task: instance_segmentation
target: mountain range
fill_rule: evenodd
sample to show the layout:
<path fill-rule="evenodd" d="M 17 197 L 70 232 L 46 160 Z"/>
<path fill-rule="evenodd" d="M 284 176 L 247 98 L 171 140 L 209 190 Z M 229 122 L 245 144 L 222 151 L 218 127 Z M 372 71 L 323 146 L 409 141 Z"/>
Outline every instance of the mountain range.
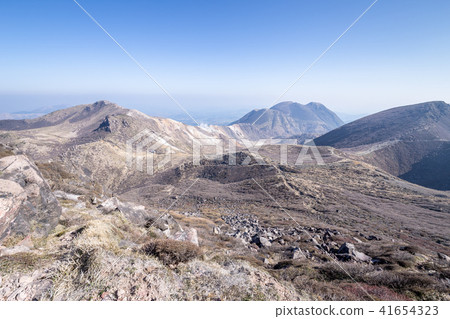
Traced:
<path fill-rule="evenodd" d="M 445 174 L 449 131 L 449 105 L 443 102 L 431 102 L 387 110 L 342 126 L 342 121 L 322 105 L 283 102 L 266 111 L 254 111 L 227 126 L 191 126 L 169 119 L 153 117 L 104 100 L 56 111 L 36 119 L 0 121 L 0 299 L 11 300 L 408 300 L 450 300 L 450 239 L 448 235 L 450 206 L 450 194 L 444 183 L 434 189 L 418 185 L 406 174 L 425 174 L 435 183 Z M 231 139 L 290 138 L 302 139 L 315 136 L 316 149 L 309 145 L 264 145 L 250 151 L 242 142 L 222 156 L 204 157 L 195 165 L 193 161 L 194 139 L 212 140 L 227 145 Z M 156 168 L 151 174 L 128 164 L 129 140 L 146 145 L 149 134 L 155 134 L 166 141 L 157 150 L 134 149 L 134 162 L 151 158 L 158 164 L 171 153 L 171 164 Z M 299 166 L 298 159 L 305 153 L 316 159 L 319 155 L 323 163 L 311 161 Z M 284 146 L 286 150 L 285 157 L 279 155 Z"/>

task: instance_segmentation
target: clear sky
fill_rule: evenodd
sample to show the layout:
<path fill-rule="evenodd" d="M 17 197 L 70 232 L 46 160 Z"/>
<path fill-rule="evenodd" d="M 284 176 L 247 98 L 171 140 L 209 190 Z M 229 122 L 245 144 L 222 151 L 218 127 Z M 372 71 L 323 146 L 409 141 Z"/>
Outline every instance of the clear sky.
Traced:
<path fill-rule="evenodd" d="M 211 113 L 218 109 L 247 109 L 268 107 L 374 0 L 305 1 L 198 1 L 78 0 L 82 5 L 187 109 L 195 112 L 209 108 Z M 72 0 L 2 1 L 0 12 L 0 112 L 13 112 L 54 105 L 71 105 L 105 99 L 152 114 L 181 113 L 174 104 Z M 380 0 L 282 99 L 306 103 L 312 101 L 321 102 L 335 111 L 357 114 L 368 113 L 395 106 L 433 100 L 450 100 L 450 0 Z"/>

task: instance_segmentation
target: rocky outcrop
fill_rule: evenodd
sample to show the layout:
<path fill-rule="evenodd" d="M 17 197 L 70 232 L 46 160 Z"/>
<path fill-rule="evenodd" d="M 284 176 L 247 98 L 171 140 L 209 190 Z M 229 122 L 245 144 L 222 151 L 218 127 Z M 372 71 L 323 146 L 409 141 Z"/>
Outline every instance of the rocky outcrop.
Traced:
<path fill-rule="evenodd" d="M 365 254 L 361 252 L 357 251 L 354 245 L 350 243 L 344 243 L 339 249 L 337 253 L 337 257 L 341 260 L 346 261 L 353 260 L 358 261 L 367 262 L 371 260 L 371 257 L 370 257 Z"/>
<path fill-rule="evenodd" d="M 137 225 L 145 225 L 149 219 L 153 218 L 157 215 L 151 212 L 147 211 L 144 206 L 120 201 L 117 197 L 112 197 L 107 199 L 97 206 L 100 211 L 105 214 L 109 214 L 115 212 L 115 211 L 120 212 L 129 220 L 133 223 Z"/>
<path fill-rule="evenodd" d="M 42 176 L 37 167 L 25 156 L 21 155 L 17 156 L 8 156 L 0 159 L 0 240 L 9 235 L 25 236 L 31 233 L 35 236 L 45 236 L 57 225 L 61 212 L 61 208 L 56 198 L 51 191 L 49 186 Z"/>
<path fill-rule="evenodd" d="M 114 212 L 120 212 L 131 222 L 139 226 L 143 226 L 148 229 L 150 229 L 159 235 L 161 235 L 174 240 L 190 242 L 198 246 L 199 244 L 198 237 L 196 229 L 192 228 L 183 229 L 180 225 L 170 214 L 158 211 L 159 210 L 147 210 L 144 206 L 120 201 L 117 197 L 110 197 L 96 207 L 104 214 L 110 214 Z"/>
<path fill-rule="evenodd" d="M 291 247 L 290 250 L 290 255 L 291 259 L 298 259 L 305 258 L 306 256 L 306 255 L 300 248 L 296 247 Z"/>
<path fill-rule="evenodd" d="M 271 246 L 271 242 L 265 237 L 257 235 L 256 235 L 252 237 L 252 243 L 254 243 L 259 247 L 264 248 L 262 247 L 267 248 Z"/>
<path fill-rule="evenodd" d="M 186 230 L 182 230 L 172 235 L 169 235 L 168 238 L 171 239 L 182 241 L 189 242 L 199 247 L 199 243 L 197 231 L 195 228 L 187 228 Z"/>

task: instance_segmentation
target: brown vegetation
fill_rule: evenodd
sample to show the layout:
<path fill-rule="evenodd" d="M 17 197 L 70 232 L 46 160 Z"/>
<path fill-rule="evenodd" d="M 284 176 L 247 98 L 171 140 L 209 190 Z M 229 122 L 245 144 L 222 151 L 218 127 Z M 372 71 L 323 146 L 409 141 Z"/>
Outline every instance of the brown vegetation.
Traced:
<path fill-rule="evenodd" d="M 143 250 L 146 254 L 154 256 L 158 258 L 162 262 L 167 265 L 175 265 L 179 263 L 184 263 L 201 256 L 201 249 L 195 245 L 191 243 L 187 242 L 183 242 L 167 239 L 157 239 L 151 241 L 144 246 Z"/>

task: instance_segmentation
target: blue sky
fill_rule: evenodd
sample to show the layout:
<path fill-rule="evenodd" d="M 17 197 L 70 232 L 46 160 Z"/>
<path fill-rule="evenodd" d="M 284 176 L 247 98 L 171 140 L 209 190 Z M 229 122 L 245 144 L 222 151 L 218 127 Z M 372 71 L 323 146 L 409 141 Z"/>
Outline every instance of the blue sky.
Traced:
<path fill-rule="evenodd" d="M 186 109 L 192 112 L 226 110 L 249 110 L 256 107 L 267 107 L 373 2 L 364 0 L 316 1 L 129 1 L 78 0 Z M 86 15 L 72 0 L 4 1 L 0 14 L 0 112 L 12 112 L 53 105 L 71 105 L 107 99 L 128 107 L 137 108 L 149 114 L 162 115 L 181 113 L 175 105 Z M 369 113 L 395 106 L 433 100 L 450 101 L 450 1 L 402 0 L 380 0 L 282 99 L 301 102 L 319 101 L 336 111 L 358 114 Z"/>

